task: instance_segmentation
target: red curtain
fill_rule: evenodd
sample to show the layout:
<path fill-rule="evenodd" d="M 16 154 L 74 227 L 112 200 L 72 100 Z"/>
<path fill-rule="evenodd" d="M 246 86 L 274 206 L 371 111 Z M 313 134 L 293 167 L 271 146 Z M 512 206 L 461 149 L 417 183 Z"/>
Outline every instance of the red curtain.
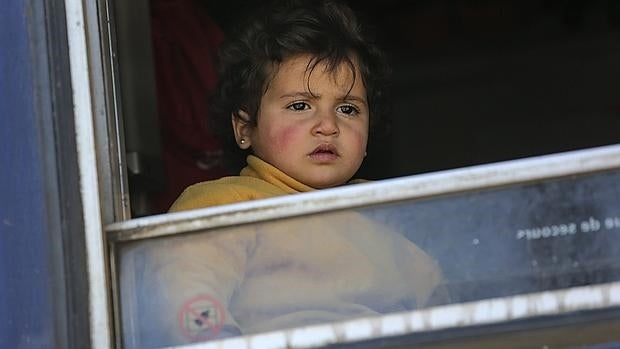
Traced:
<path fill-rule="evenodd" d="M 166 187 L 152 197 L 151 207 L 158 213 L 165 212 L 183 189 L 191 184 L 228 175 L 221 163 L 221 143 L 213 133 L 211 125 L 212 116 L 209 112 L 208 97 L 215 88 L 217 81 L 215 62 L 218 47 L 224 37 L 223 32 L 200 5 L 191 0 L 151 0 L 151 16 L 158 108 L 166 174 Z"/>

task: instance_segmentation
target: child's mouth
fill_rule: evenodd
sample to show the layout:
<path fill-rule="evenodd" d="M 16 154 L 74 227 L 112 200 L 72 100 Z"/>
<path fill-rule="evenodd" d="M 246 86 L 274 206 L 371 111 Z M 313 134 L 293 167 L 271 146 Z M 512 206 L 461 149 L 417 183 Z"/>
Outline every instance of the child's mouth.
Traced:
<path fill-rule="evenodd" d="M 336 147 L 333 144 L 325 143 L 318 146 L 308 155 L 311 159 L 319 161 L 330 161 L 335 159 L 339 157 Z"/>

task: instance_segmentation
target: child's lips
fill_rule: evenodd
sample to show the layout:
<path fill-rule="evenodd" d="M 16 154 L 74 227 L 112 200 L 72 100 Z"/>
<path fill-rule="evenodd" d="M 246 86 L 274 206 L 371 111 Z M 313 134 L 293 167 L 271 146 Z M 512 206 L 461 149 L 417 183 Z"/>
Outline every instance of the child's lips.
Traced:
<path fill-rule="evenodd" d="M 307 155 L 313 160 L 326 161 L 333 160 L 339 157 L 339 154 L 336 147 L 330 143 L 322 143 L 315 148 L 312 152 Z"/>

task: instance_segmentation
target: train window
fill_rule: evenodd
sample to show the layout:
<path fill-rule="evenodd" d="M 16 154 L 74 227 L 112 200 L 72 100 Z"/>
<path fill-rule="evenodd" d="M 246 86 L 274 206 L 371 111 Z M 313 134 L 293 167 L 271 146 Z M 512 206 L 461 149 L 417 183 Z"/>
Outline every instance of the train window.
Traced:
<path fill-rule="evenodd" d="M 605 307 L 619 304 L 620 266 L 615 258 L 620 250 L 620 208 L 616 199 L 620 190 L 620 147 L 614 146 L 597 149 L 366 184 L 341 189 L 221 207 L 171 214 L 168 220 L 144 218 L 109 226 L 115 258 L 123 348 L 168 346 L 244 336 L 241 342 L 276 332 L 285 340 L 279 347 L 294 346 L 291 335 L 279 331 L 312 326 L 318 335 L 333 334 L 322 339 L 326 345 L 373 338 L 373 335 L 339 335 L 337 324 L 364 332 L 364 326 L 395 320 L 402 328 L 394 333 L 377 331 L 374 336 L 392 336 L 412 330 L 411 322 L 425 312 L 438 312 L 448 319 L 422 320 L 416 331 L 423 332 L 424 326 L 455 327 L 463 326 L 474 317 L 484 322 L 505 322 L 523 317 L 555 314 L 559 317 L 573 306 Z M 578 339 L 589 345 L 610 340 L 594 334 Z M 561 345 L 557 339 L 546 337 L 550 348 Z M 554 326 L 562 322 L 557 318 L 547 326 Z"/>
<path fill-rule="evenodd" d="M 94 80 L 80 80 L 80 65 L 72 65 L 75 104 L 106 118 L 94 118 L 93 129 L 78 127 L 77 135 L 86 143 L 92 135 L 98 163 L 90 173 L 100 196 L 84 198 L 90 204 L 100 202 L 87 226 L 102 225 L 108 250 L 98 245 L 101 232 L 91 228 L 89 248 L 106 254 L 89 253 L 90 263 L 109 259 L 107 286 L 90 282 L 92 296 L 107 299 L 101 288 L 112 290 L 115 345 L 128 348 L 175 345 L 232 337 L 221 346 L 308 347 L 328 344 L 382 346 L 444 342 L 449 346 L 471 342 L 472 347 L 493 347 L 496 339 L 509 343 L 516 333 L 540 331 L 540 348 L 548 341 L 568 348 L 551 328 L 566 329 L 587 323 L 590 332 L 578 342 L 588 346 L 620 339 L 603 333 L 605 326 L 618 326 L 617 320 L 604 324 L 618 305 L 617 233 L 620 228 L 620 210 L 614 199 L 620 190 L 617 129 L 620 125 L 617 93 L 620 89 L 620 8 L 615 1 L 472 1 L 462 0 L 365 3 L 349 3 L 376 28 L 377 37 L 389 55 L 395 73 L 391 93 L 394 111 L 382 134 L 373 140 L 359 176 L 379 181 L 342 188 L 170 214 L 167 208 L 187 185 L 233 173 L 222 165 L 221 144 L 210 128 L 207 98 L 217 80 L 215 65 L 217 47 L 235 25 L 237 11 L 252 11 L 261 2 L 181 0 L 98 1 L 81 8 L 80 2 L 66 0 L 71 48 L 83 47 Z M 97 40 L 75 37 L 83 27 L 69 15 L 76 9 L 85 13 L 87 36 L 98 35 Z M 90 303 L 96 323 L 106 320 L 105 301 Z M 100 267 L 89 271 L 95 276 L 108 272 Z M 79 152 L 86 162 L 91 147 Z M 73 64 L 81 57 L 74 49 Z"/>

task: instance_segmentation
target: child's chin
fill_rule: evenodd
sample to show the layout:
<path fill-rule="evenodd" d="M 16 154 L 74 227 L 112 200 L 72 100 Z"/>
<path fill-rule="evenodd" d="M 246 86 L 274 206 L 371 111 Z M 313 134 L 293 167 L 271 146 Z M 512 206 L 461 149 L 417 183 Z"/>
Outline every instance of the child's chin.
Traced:
<path fill-rule="evenodd" d="M 345 184 L 345 182 L 334 180 L 330 181 L 317 181 L 308 185 L 316 189 L 326 189 L 336 187 Z"/>

